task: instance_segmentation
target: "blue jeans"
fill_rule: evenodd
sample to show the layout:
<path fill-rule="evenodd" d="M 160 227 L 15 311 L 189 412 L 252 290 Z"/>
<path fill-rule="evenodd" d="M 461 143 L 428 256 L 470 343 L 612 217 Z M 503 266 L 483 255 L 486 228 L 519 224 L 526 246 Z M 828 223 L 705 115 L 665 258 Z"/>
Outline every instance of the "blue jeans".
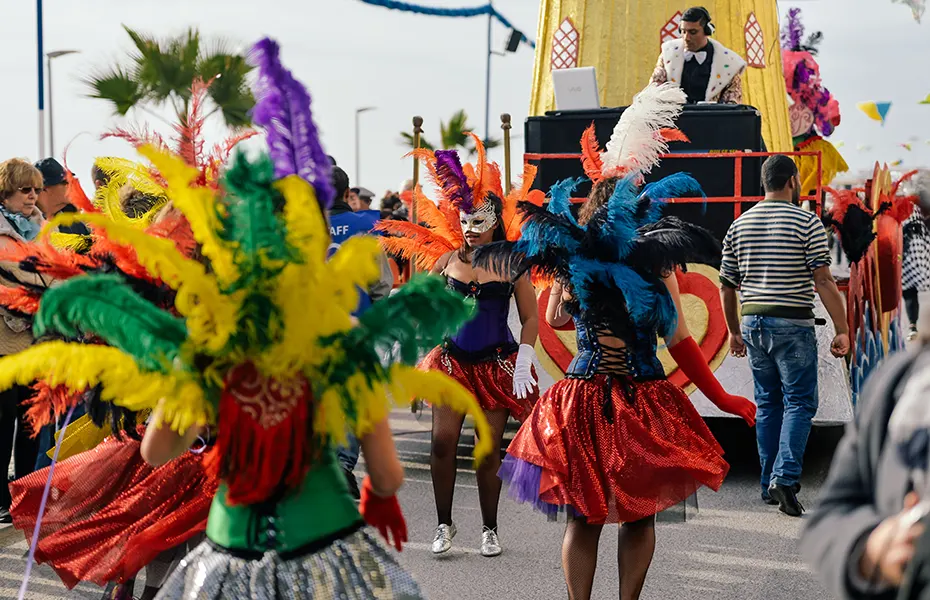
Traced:
<path fill-rule="evenodd" d="M 337 447 L 337 457 L 340 464 L 344 469 L 350 472 L 354 470 L 358 462 L 360 453 L 360 445 L 358 440 L 352 432 L 347 432 L 347 445 Z"/>
<path fill-rule="evenodd" d="M 803 459 L 813 419 L 818 407 L 818 354 L 814 327 L 775 317 L 747 316 L 742 319 L 741 330 L 747 349 L 754 380 L 754 391 L 757 408 L 756 433 L 761 466 L 761 485 L 766 490 L 771 483 L 792 486 L 800 481 Z"/>

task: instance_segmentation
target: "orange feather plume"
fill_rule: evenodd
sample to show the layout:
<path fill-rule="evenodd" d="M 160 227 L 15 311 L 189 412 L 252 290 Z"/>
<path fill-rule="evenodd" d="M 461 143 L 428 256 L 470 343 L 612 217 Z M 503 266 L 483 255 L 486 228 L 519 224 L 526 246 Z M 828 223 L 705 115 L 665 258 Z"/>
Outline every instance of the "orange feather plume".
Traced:
<path fill-rule="evenodd" d="M 83 401 L 83 392 L 73 393 L 64 385 L 51 387 L 46 383 L 40 381 L 31 386 L 37 393 L 31 398 L 25 401 L 28 408 L 25 415 L 27 421 L 32 427 L 33 437 L 37 436 L 41 428 L 52 423 L 55 419 L 55 415 L 66 414 L 71 407 L 76 405 Z"/>
<path fill-rule="evenodd" d="M 34 263 L 37 271 L 54 279 L 64 279 L 87 273 L 85 267 L 95 267 L 99 264 L 89 256 L 79 254 L 71 250 L 55 248 L 47 239 L 41 239 L 28 244 L 12 240 L 0 250 L 0 260 L 17 264 L 27 261 Z"/>
<path fill-rule="evenodd" d="M 659 135 L 667 142 L 679 142 L 690 143 L 690 139 L 679 129 L 675 128 L 664 128 L 659 131 Z"/>
<path fill-rule="evenodd" d="M 487 191 L 494 194 L 503 200 L 504 194 L 502 184 L 502 179 L 499 165 L 494 162 L 487 162 L 485 169 L 484 181 L 488 189 Z"/>
<path fill-rule="evenodd" d="M 453 221 L 449 220 L 450 215 L 441 211 L 438 206 L 423 194 L 421 189 L 418 185 L 415 191 L 418 211 L 417 217 L 420 223 L 424 224 L 436 234 L 446 239 L 453 248 L 458 249 L 464 241 L 461 233 L 457 213 Z"/>
<path fill-rule="evenodd" d="M 487 162 L 486 150 L 480 137 L 472 132 L 468 132 L 474 143 L 477 154 L 477 158 L 474 169 L 476 180 L 472 187 L 472 192 L 476 206 L 480 205 L 485 199 L 490 187 L 486 179 L 488 174 L 486 170 Z"/>
<path fill-rule="evenodd" d="M 581 139 L 582 163 L 585 174 L 592 182 L 596 183 L 603 178 L 603 163 L 601 157 L 601 153 L 596 136 L 594 122 L 584 132 Z"/>
<path fill-rule="evenodd" d="M 530 193 L 530 188 L 534 182 L 537 171 L 537 167 L 530 164 L 525 164 L 524 169 L 519 186 L 512 187 L 511 191 L 504 200 L 502 215 L 502 219 L 508 241 L 515 241 L 519 239 L 521 234 L 522 220 L 518 210 L 518 202 L 527 200 Z M 542 203 L 540 200 L 539 207 Z"/>
<path fill-rule="evenodd" d="M 163 217 L 147 229 L 147 233 L 154 236 L 172 240 L 175 244 L 176 248 L 186 257 L 191 257 L 196 249 L 197 244 L 188 220 L 180 211 L 172 210 L 167 216 Z"/>
<path fill-rule="evenodd" d="M 424 270 L 430 270 L 443 255 L 457 249 L 448 240 L 426 227 L 404 221 L 381 221 L 373 231 L 388 234 L 379 238 L 383 248 L 387 253 L 397 255 L 407 260 L 415 260 L 417 267 Z"/>
<path fill-rule="evenodd" d="M 14 287 L 0 286 L 0 304 L 10 310 L 21 312 L 27 314 L 34 314 L 38 311 L 40 299 L 40 295 L 31 292 L 22 287 Z"/>

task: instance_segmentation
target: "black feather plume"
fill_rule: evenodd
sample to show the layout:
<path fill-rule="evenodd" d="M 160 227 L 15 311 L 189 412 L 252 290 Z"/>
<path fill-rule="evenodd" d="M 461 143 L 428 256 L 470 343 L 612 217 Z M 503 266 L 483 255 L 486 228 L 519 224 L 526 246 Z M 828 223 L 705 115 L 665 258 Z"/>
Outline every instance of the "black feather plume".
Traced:
<path fill-rule="evenodd" d="M 687 263 L 702 263 L 719 269 L 722 251 L 720 243 L 709 230 L 672 216 L 667 216 L 651 224 L 640 228 L 632 251 L 625 262 L 633 267 L 659 276 L 663 276 L 678 267 L 684 268 Z"/>

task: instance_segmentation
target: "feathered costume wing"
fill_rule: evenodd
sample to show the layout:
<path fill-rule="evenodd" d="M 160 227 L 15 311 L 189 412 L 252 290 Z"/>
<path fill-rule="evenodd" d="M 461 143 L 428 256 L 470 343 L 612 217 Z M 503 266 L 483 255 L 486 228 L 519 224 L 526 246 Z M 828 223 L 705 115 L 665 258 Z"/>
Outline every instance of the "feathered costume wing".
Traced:
<path fill-rule="evenodd" d="M 475 451 L 478 459 L 490 449 L 490 431 L 475 398 L 444 374 L 418 372 L 411 364 L 421 349 L 432 347 L 472 315 L 473 305 L 430 276 L 415 279 L 400 292 L 375 305 L 353 326 L 351 314 L 358 302 L 358 289 L 379 277 L 377 240 L 353 237 L 327 262 L 328 230 L 323 211 L 332 199 L 328 164 L 311 119 L 309 94 L 280 63 L 277 44 L 266 38 L 252 51 L 259 73 L 255 122 L 266 130 L 271 154 L 252 162 L 240 156 L 221 181 L 222 194 L 191 186 L 199 172 L 182 158 L 149 146 L 144 153 L 166 180 L 169 197 L 189 221 L 208 265 L 186 258 L 171 242 L 97 215 L 68 216 L 104 230 L 115 243 L 132 246 L 142 267 L 177 293 L 171 312 L 154 306 L 119 279 L 102 275 L 84 275 L 46 292 L 35 319 L 40 330 L 63 333 L 79 331 L 101 338 L 107 346 L 54 341 L 38 344 L 21 353 L 0 359 L 0 389 L 36 380 L 77 393 L 99 385 L 101 398 L 134 410 L 160 407 L 162 421 L 179 432 L 214 422 L 219 435 L 208 467 L 227 481 L 231 503 L 253 503 L 267 500 L 284 487 L 296 487 L 315 460 L 319 441 L 344 439 L 347 425 L 360 436 L 387 415 L 391 401 L 406 402 L 418 396 L 474 416 L 480 439 Z M 399 345 L 405 364 L 386 364 L 378 351 Z M 68 407 L 61 401 L 53 407 L 58 416 Z"/>
<path fill-rule="evenodd" d="M 524 200 L 541 206 L 544 196 L 542 192 L 531 189 L 536 173 L 536 166 L 525 165 L 521 180 L 507 195 L 503 194 L 500 170 L 496 164 L 487 161 L 483 143 L 475 134 L 469 134 L 473 138 L 477 151 L 476 165 L 462 164 L 456 151 L 448 150 L 429 151 L 422 148 L 411 153 L 415 160 L 422 160 L 426 166 L 429 180 L 439 192 L 439 199 L 435 202 L 424 195 L 419 185 L 414 191 L 420 224 L 401 221 L 381 221 L 374 230 L 382 234 L 381 243 L 386 252 L 413 261 L 419 269 L 429 271 L 443 255 L 461 248 L 464 243 L 460 222 L 459 211 L 470 212 L 487 200 L 488 193 L 493 193 L 503 200 L 501 220 L 508 240 L 517 240 L 520 234 L 521 218 L 516 206 Z"/>
<path fill-rule="evenodd" d="M 649 86 L 635 98 L 633 105 L 624 112 L 604 153 L 599 153 L 593 127 L 587 130 L 582 139 L 583 167 L 594 178 L 620 177 L 608 202 L 599 208 L 585 225 L 580 225 L 570 211 L 571 194 L 582 180 L 566 180 L 552 187 L 547 208 L 521 202 L 523 217 L 522 235 L 518 241 L 498 242 L 476 249 L 473 264 L 515 278 L 530 269 L 571 286 L 580 310 L 622 331 L 628 318 L 637 328 L 652 330 L 664 335 L 674 332 L 677 322 L 675 307 L 661 279 L 676 267 L 684 268 L 689 261 L 719 266 L 721 247 L 709 231 L 676 218 L 661 216 L 664 200 L 688 194 L 703 194 L 699 185 L 690 175 L 679 173 L 640 188 L 642 176 L 656 166 L 669 141 L 685 137 L 671 128 L 686 99 L 676 85 Z M 615 302 L 619 294 L 625 302 Z"/>

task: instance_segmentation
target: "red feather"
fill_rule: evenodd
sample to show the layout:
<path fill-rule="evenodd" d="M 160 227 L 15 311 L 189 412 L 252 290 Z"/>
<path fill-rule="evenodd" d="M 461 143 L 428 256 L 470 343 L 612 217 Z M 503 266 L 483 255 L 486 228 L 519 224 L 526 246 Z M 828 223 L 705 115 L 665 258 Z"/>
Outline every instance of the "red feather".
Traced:
<path fill-rule="evenodd" d="M 159 149 L 165 151 L 170 150 L 164 139 L 159 133 L 149 130 L 147 126 L 135 127 L 130 126 L 129 128 L 117 127 L 101 135 L 101 139 L 113 138 L 124 140 L 136 148 L 149 145 L 154 146 Z"/>
<path fill-rule="evenodd" d="M 599 145 L 596 136 L 594 122 L 584 132 L 581 139 L 582 163 L 585 174 L 594 184 L 603 178 L 603 163 L 601 159 Z"/>
<path fill-rule="evenodd" d="M 63 154 L 63 160 L 66 179 L 68 185 L 66 195 L 71 204 L 81 211 L 93 213 L 99 212 L 87 196 L 80 184 L 78 180 L 69 169 L 67 163 L 67 156 L 70 146 L 70 142 L 65 148 Z"/>
<path fill-rule="evenodd" d="M 833 220 L 840 224 L 844 222 L 846 213 L 850 205 L 856 205 L 868 214 L 872 215 L 872 211 L 868 209 L 858 195 L 861 189 L 840 190 L 836 190 L 830 187 L 825 187 L 824 191 L 832 196 L 834 200 L 833 206 L 830 212 Z"/>
<path fill-rule="evenodd" d="M 147 229 L 147 233 L 154 236 L 172 240 L 177 248 L 184 256 L 189 257 L 193 256 L 197 244 L 194 238 L 190 224 L 186 217 L 179 211 L 175 210 L 171 210 L 168 214 L 152 225 Z"/>
<path fill-rule="evenodd" d="M 202 137 L 203 126 L 206 119 L 203 109 L 209 88 L 213 81 L 205 82 L 199 76 L 192 84 L 190 101 L 188 113 L 181 122 L 174 127 L 178 135 L 178 153 L 185 162 L 191 166 L 202 169 L 203 165 L 203 155 L 204 141 Z"/>

